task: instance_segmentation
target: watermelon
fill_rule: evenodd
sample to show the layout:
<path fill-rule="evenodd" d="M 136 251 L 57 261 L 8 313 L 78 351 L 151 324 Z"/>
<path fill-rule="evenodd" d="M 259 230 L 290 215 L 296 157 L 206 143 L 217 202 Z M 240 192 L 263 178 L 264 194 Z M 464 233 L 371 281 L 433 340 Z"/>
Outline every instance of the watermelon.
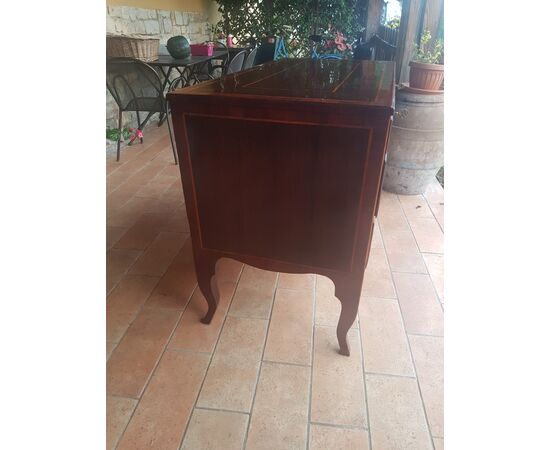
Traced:
<path fill-rule="evenodd" d="M 176 59 L 185 59 L 191 55 L 190 45 L 188 40 L 183 36 L 174 36 L 167 40 L 167 49 L 171 56 Z"/>

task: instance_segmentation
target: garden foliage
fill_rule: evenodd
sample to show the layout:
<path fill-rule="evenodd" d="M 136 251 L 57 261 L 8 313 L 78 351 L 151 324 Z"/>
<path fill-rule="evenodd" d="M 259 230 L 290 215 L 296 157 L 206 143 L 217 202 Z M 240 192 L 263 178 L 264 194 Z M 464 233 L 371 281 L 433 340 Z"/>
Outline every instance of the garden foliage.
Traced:
<path fill-rule="evenodd" d="M 311 43 L 309 36 L 313 34 L 321 35 L 327 40 L 335 40 L 338 31 L 343 34 L 349 44 L 353 43 L 364 28 L 367 0 L 222 0 L 218 0 L 219 8 L 222 18 L 216 27 L 216 32 L 221 33 L 218 39 L 231 33 L 239 44 L 245 44 L 256 45 L 269 36 L 279 36 L 283 38 L 287 49 L 292 56 L 308 56 Z"/>

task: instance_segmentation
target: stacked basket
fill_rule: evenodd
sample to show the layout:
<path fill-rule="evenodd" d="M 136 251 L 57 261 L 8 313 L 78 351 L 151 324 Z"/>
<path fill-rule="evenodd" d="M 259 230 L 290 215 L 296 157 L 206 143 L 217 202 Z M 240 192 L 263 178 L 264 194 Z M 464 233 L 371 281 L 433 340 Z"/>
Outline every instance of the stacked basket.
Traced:
<path fill-rule="evenodd" d="M 147 62 L 154 61 L 158 59 L 159 46 L 160 40 L 153 38 L 140 38 L 116 35 L 107 35 L 106 48 L 106 53 L 108 58 L 117 57 L 129 57 L 138 59 Z"/>

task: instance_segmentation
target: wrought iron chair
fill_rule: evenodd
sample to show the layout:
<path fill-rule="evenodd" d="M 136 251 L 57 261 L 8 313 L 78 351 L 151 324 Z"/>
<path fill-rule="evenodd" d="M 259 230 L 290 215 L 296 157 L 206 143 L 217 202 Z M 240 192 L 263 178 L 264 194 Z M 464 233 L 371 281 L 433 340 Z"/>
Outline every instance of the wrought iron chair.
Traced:
<path fill-rule="evenodd" d="M 157 72 L 149 65 L 139 60 L 131 58 L 112 58 L 107 60 L 107 87 L 119 107 L 118 128 L 122 130 L 122 112 L 136 112 L 138 125 L 136 130 L 141 131 L 154 113 L 162 113 L 166 115 L 168 111 L 162 87 L 162 82 Z M 167 119 L 168 129 L 174 158 L 177 165 L 177 157 L 173 141 L 171 127 Z M 120 137 L 117 144 L 117 162 L 120 158 Z M 140 111 L 149 113 L 144 120 L 140 120 Z M 139 140 L 143 143 L 143 137 Z"/>
<path fill-rule="evenodd" d="M 214 65 L 210 65 L 209 71 L 209 75 L 210 79 L 216 78 L 215 71 L 219 68 L 219 76 L 225 75 L 230 59 L 230 55 L 228 47 L 224 44 L 217 41 L 215 50 L 220 51 L 225 51 L 225 54 L 220 58 L 222 62 Z"/>
<path fill-rule="evenodd" d="M 239 52 L 230 60 L 228 47 L 224 46 L 227 51 L 227 55 L 221 64 L 214 65 L 211 67 L 210 74 L 212 79 L 214 78 L 213 73 L 215 69 L 221 69 L 221 76 L 233 73 L 242 70 L 247 51 L 245 50 Z"/>
<path fill-rule="evenodd" d="M 173 79 L 169 87 L 169 91 L 173 90 L 180 87 L 184 87 L 190 85 L 192 80 L 193 83 L 211 80 L 217 78 L 215 71 L 220 68 L 220 75 L 217 76 L 224 75 L 229 59 L 229 51 L 226 45 L 220 42 L 216 42 L 215 51 L 225 51 L 220 57 L 215 60 L 221 60 L 221 62 L 216 64 L 212 64 L 212 60 L 210 60 L 206 63 L 200 65 L 197 69 L 196 67 L 188 78 L 180 77 Z"/>
<path fill-rule="evenodd" d="M 258 48 L 254 48 L 247 56 L 242 69 L 245 70 L 254 66 L 255 61 Z"/>
<path fill-rule="evenodd" d="M 230 74 L 241 71 L 243 68 L 244 63 L 247 52 L 248 51 L 244 50 L 236 54 L 232 60 L 228 64 L 226 69 L 225 74 Z"/>

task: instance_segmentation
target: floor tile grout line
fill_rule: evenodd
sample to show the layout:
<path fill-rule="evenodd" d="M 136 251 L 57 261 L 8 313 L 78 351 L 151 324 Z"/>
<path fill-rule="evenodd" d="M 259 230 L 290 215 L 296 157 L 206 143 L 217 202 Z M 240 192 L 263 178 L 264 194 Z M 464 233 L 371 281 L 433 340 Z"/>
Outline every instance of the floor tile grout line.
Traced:
<path fill-rule="evenodd" d="M 224 328 L 228 315 L 229 310 L 234 299 L 237 289 L 237 287 L 241 279 L 242 274 L 244 270 L 244 264 L 243 264 L 237 278 L 234 289 L 225 314 L 222 325 L 219 332 L 207 366 L 201 383 L 199 388 L 188 419 L 183 432 L 181 439 L 177 448 L 179 450 L 182 446 L 185 439 L 194 410 L 197 406 L 197 403 L 203 388 L 206 378 L 217 348 L 219 343 L 220 338 Z"/>
<path fill-rule="evenodd" d="M 132 400 L 136 400 L 136 405 L 135 403 L 134 408 L 128 419 L 128 421 L 124 427 L 124 428 L 118 437 L 113 448 L 116 450 L 118 448 L 118 444 L 120 444 L 128 426 L 132 420 L 141 400 L 141 397 L 137 399 L 136 399 L 132 397 L 118 397 L 121 398 L 131 398 Z"/>
<path fill-rule="evenodd" d="M 430 216 L 411 217 L 413 218 L 411 219 L 436 219 L 435 215 L 431 207 L 430 208 L 430 203 L 426 197 L 422 194 L 412 194 L 414 195 L 409 195 L 412 197 L 419 196 L 421 196 L 428 206 L 428 211 L 429 209 Z M 407 196 L 408 198 L 409 194 L 392 194 L 397 196 L 400 204 L 403 205 L 402 199 L 401 197 Z M 409 218 L 409 216 L 403 207 L 403 210 L 407 218 Z M 423 208 L 424 212 L 427 209 Z"/>
<path fill-rule="evenodd" d="M 335 325 L 319 324 L 315 324 L 315 327 L 328 328 L 335 329 L 337 328 L 337 324 Z M 351 326 L 353 327 L 350 327 L 350 330 L 355 330 L 359 328 L 359 326 L 355 327 Z M 367 297 L 362 297 L 361 296 L 360 301 L 365 299 Z M 388 299 L 384 298 L 383 300 L 397 300 L 395 299 Z"/>
<path fill-rule="evenodd" d="M 395 273 L 404 274 L 412 274 L 425 275 L 429 275 L 428 269 L 426 267 L 426 272 L 411 271 L 397 270 L 392 270 L 390 266 L 390 268 L 391 272 Z M 424 263 L 425 265 L 425 262 Z"/>
<path fill-rule="evenodd" d="M 129 271 L 131 266 L 133 266 L 137 260 L 143 254 L 144 250 L 139 250 L 140 254 L 135 260 L 122 274 L 119 279 L 106 293 L 106 298 L 113 292 L 120 283 L 125 276 L 128 275 L 128 271 Z M 105 253 L 107 253 L 112 250 L 127 250 L 129 249 L 124 249 L 114 248 L 114 246 Z M 138 250 L 132 249 L 130 250 L 134 251 Z"/>
<path fill-rule="evenodd" d="M 107 197 L 114 194 L 118 191 L 128 188 L 133 189 L 135 184 L 136 191 L 132 194 L 130 198 L 137 195 L 138 192 L 144 187 L 155 181 L 164 169 L 164 167 L 157 172 L 153 177 L 148 179 L 146 183 L 141 183 L 135 182 L 132 178 L 140 174 L 148 168 L 158 164 L 153 164 L 153 160 L 149 160 L 139 169 L 134 172 L 130 173 L 122 182 L 108 193 Z M 109 182 L 108 178 L 106 181 Z M 123 203 L 120 207 L 124 205 Z"/>
<path fill-rule="evenodd" d="M 311 291 L 311 288 L 285 288 L 277 287 L 277 290 L 285 291 L 300 292 L 304 292 Z"/>
<path fill-rule="evenodd" d="M 433 209 L 431 202 L 425 197 L 424 193 L 423 192 L 422 196 L 425 200 L 431 212 L 434 219 L 435 219 L 439 226 L 442 232 L 444 233 L 444 230 L 442 225 L 439 221 Z M 443 190 L 443 187 L 440 188 Z M 443 194 L 444 196 L 444 191 Z M 444 205 L 439 205 L 442 206 Z"/>
<path fill-rule="evenodd" d="M 132 186 L 133 182 L 128 180 L 124 181 L 121 185 L 111 191 L 106 197 L 106 203 L 112 202 L 112 196 L 124 192 L 124 189 L 130 189 L 134 190 L 125 201 L 123 201 L 115 207 L 109 208 L 113 214 L 115 214 L 127 205 L 131 201 L 136 198 L 144 199 L 151 198 L 149 199 L 159 200 L 163 197 L 170 187 L 169 185 L 161 194 L 154 197 L 148 196 L 138 195 L 140 190 L 146 186 L 156 178 L 156 176 L 160 175 L 161 170 L 154 178 L 148 181 L 145 185 L 141 185 L 141 183 L 136 183 L 137 185 L 135 188 Z M 147 166 L 138 172 L 131 176 L 137 175 L 143 170 L 147 169 Z M 106 205 L 108 210 L 109 209 L 108 205 Z M 183 198 L 183 191 L 182 196 Z"/>
<path fill-rule="evenodd" d="M 156 371 L 161 360 L 180 322 L 194 292 L 197 289 L 198 285 L 197 283 L 189 296 L 182 310 L 173 310 L 175 311 L 179 311 L 179 316 L 174 327 L 171 332 L 160 354 L 151 371 L 139 396 L 138 401 L 123 431 L 120 435 L 115 446 L 115 449 L 124 435 L 140 403 L 142 398 L 146 391 L 153 376 Z M 125 331 L 116 347 L 112 350 L 111 355 L 118 346 L 137 317 L 144 309 L 145 305 L 160 281 L 161 276 L 157 283 L 141 306 L 136 315 Z"/>
<path fill-rule="evenodd" d="M 162 199 L 171 188 L 172 184 L 178 179 L 175 177 L 171 177 L 175 179 L 170 185 L 166 186 L 164 190 L 160 193 L 155 195 L 144 195 L 142 194 L 140 195 L 139 191 L 145 187 L 155 179 L 152 180 L 144 186 L 134 194 L 134 197 L 143 198 L 148 198 L 153 199 L 159 201 Z M 161 172 L 158 173 L 157 176 L 161 175 Z M 183 189 L 182 191 L 182 199 L 183 197 Z M 162 175 L 166 177 L 168 175 Z"/>
<path fill-rule="evenodd" d="M 234 410 L 219 408 L 215 408 L 200 406 L 195 406 L 193 409 L 205 410 L 210 411 L 223 412 L 239 414 L 250 416 L 250 413 L 248 412 Z"/>
<path fill-rule="evenodd" d="M 160 282 L 164 274 L 159 277 L 153 277 L 158 278 L 157 283 L 153 287 L 139 308 L 132 320 L 128 324 L 128 325 L 122 334 L 119 340 L 116 344 L 111 353 L 112 354 L 118 346 L 125 336 L 128 330 L 135 321 L 137 317 L 141 314 L 146 307 L 147 302 Z M 184 312 L 194 291 L 194 288 L 188 300 L 185 304 L 181 310 L 172 308 L 150 308 L 153 309 L 157 309 L 177 311 Z M 179 324 L 179 318 L 178 321 Z"/>
<path fill-rule="evenodd" d="M 313 425 L 317 425 L 326 426 L 339 429 L 352 430 L 356 430 L 369 431 L 369 429 L 364 427 L 355 426 L 349 425 L 339 425 L 321 422 L 313 421 L 314 422 L 309 422 Z M 372 450 L 372 446 L 370 449 Z"/>
<path fill-rule="evenodd" d="M 170 347 L 165 350 L 168 351 L 169 351 L 181 353 L 191 353 L 196 354 L 209 355 L 209 356 L 213 353 L 202 351 L 198 351 L 190 349 L 182 348 L 176 348 Z"/>
<path fill-rule="evenodd" d="M 124 229 L 124 232 L 115 240 L 116 241 L 111 243 L 110 247 L 108 246 L 107 241 L 107 232 L 105 236 L 106 240 L 106 253 L 113 249 L 116 244 L 128 230 L 130 228 L 126 227 L 111 227 L 108 225 L 106 225 L 106 228 L 120 228 Z"/>
<path fill-rule="evenodd" d="M 426 409 L 425 402 L 423 396 L 422 391 L 418 377 L 418 371 L 417 373 L 416 363 L 412 351 L 408 335 L 406 335 L 407 343 L 411 357 L 411 358 L 416 376 L 416 383 L 418 391 L 421 401 L 425 420 L 428 431 L 430 438 L 432 449 L 435 450 L 435 447 L 433 441 L 433 437 L 431 428 Z"/>
<path fill-rule="evenodd" d="M 394 194 L 392 194 L 397 196 L 397 200 L 399 204 L 400 208 L 401 211 L 406 222 L 410 232 L 413 237 L 416 248 L 417 249 L 423 264 L 426 270 L 425 274 L 429 274 L 429 272 L 426 264 L 424 259 L 421 255 L 420 247 L 418 243 L 418 241 L 414 232 L 410 224 L 409 218 L 407 215 L 400 198 L 399 195 Z M 388 266 L 389 264 L 389 257 L 388 259 Z M 391 271 L 391 267 L 390 265 L 390 269 Z"/>
<path fill-rule="evenodd" d="M 399 295 L 396 289 L 395 290 L 398 302 L 398 307 L 401 318 L 402 325 L 405 332 L 406 337 L 407 345 L 413 366 L 414 372 L 416 379 L 416 383 L 419 394 L 421 400 L 424 417 L 430 438 L 432 450 L 435 450 L 432 433 L 428 418 L 424 400 L 422 394 L 419 381 L 415 362 L 410 343 L 409 336 L 408 336 L 402 311 L 399 299 Z M 396 288 L 395 283 L 394 276 L 393 272 L 390 269 L 390 275 L 395 288 Z M 410 226 L 407 218 L 407 224 Z M 383 234 L 381 239 L 384 239 Z"/>
<path fill-rule="evenodd" d="M 106 155 L 107 163 L 111 162 L 116 163 L 118 167 L 109 173 L 107 174 L 110 175 L 128 163 L 135 159 L 127 159 L 124 161 L 116 161 L 116 151 L 114 148 L 113 151 L 111 161 L 109 161 L 109 154 Z M 157 136 L 156 139 L 158 140 L 153 140 L 150 144 L 147 140 L 147 144 L 138 152 L 134 153 L 134 158 L 140 155 L 144 151 L 148 149 L 154 145 L 159 140 L 164 136 Z M 153 131 L 159 127 L 154 127 L 151 122 L 143 131 Z M 121 158 L 123 151 L 127 149 L 128 145 L 123 145 L 125 146 L 121 146 Z M 155 137 L 151 138 L 155 139 Z"/>
<path fill-rule="evenodd" d="M 122 227 L 126 228 L 126 232 L 113 244 L 111 248 L 106 251 L 106 253 L 112 250 L 123 250 L 140 251 L 140 254 L 138 256 L 126 270 L 112 288 L 107 292 L 106 297 L 110 295 L 119 284 L 125 276 L 130 275 L 140 275 L 138 274 L 131 274 L 129 273 L 131 269 L 143 255 L 148 249 L 162 231 L 163 230 L 159 230 L 152 241 L 148 243 L 144 249 L 136 249 L 120 248 L 116 247 L 116 242 L 117 244 L 131 227 Z M 172 263 L 176 257 L 179 251 L 170 262 L 162 275 L 160 275 L 160 279 L 165 274 L 167 269 Z M 139 219 L 141 215 L 136 219 L 136 224 Z M 188 240 L 186 239 L 184 243 Z M 130 197 L 133 198 L 134 196 Z"/>
<path fill-rule="evenodd" d="M 145 304 L 160 281 L 160 277 L 150 277 L 153 278 L 158 278 L 157 283 L 153 287 L 141 305 L 133 318 L 128 324 L 128 325 L 120 337 L 120 339 L 116 342 L 106 340 L 106 342 L 116 343 L 115 344 L 107 361 L 108 362 L 110 358 L 125 336 L 128 330 L 133 323 L 137 317 L 142 311 Z M 120 279 L 114 287 L 107 293 L 106 298 L 106 305 L 107 307 L 109 297 L 124 278 L 128 275 L 127 271 Z"/>
<path fill-rule="evenodd" d="M 174 255 L 170 261 L 166 266 L 166 268 L 160 276 L 161 279 L 164 276 L 179 254 L 182 250 L 187 242 L 191 240 L 190 235 L 188 235 L 177 252 Z M 152 245 L 159 236 L 159 235 L 165 231 L 159 230 L 155 237 L 147 246 L 140 255 L 129 268 L 127 274 L 132 275 L 140 275 L 138 274 L 129 274 L 129 272 L 132 268 L 132 267 L 136 265 L 139 260 Z M 179 233 L 182 234 L 189 234 L 187 233 Z M 160 283 L 160 278 L 159 281 Z"/>
<path fill-rule="evenodd" d="M 382 244 L 382 248 L 386 253 L 386 248 L 385 243 L 382 238 L 381 226 L 380 225 L 378 218 L 378 216 L 376 216 L 375 219 L 376 224 L 374 228 L 378 228 L 378 233 L 380 236 L 380 240 Z M 374 237 L 374 233 L 373 231 L 373 235 Z M 371 245 L 371 249 L 373 248 Z M 370 249 L 369 252 L 370 254 Z"/>
<path fill-rule="evenodd" d="M 309 450 L 310 446 L 311 432 L 311 421 L 312 399 L 313 371 L 314 365 L 315 335 L 315 331 L 317 311 L 317 283 L 318 277 L 315 273 L 314 277 L 313 288 L 313 306 L 312 323 L 312 327 L 311 360 L 309 383 L 308 402 L 308 417 L 307 422 L 306 445 L 306 450 Z"/>
<path fill-rule="evenodd" d="M 436 289 L 431 275 L 429 271 L 426 263 L 422 255 L 423 252 L 420 251 L 420 246 L 419 248 L 418 242 L 410 223 L 409 219 L 406 215 L 399 197 L 398 196 L 398 200 L 401 207 L 401 209 L 404 215 L 408 226 L 412 234 L 416 244 L 419 250 L 419 252 L 426 267 L 428 277 L 429 277 L 432 287 L 436 295 L 437 300 L 440 307 L 443 310 L 442 304 Z M 393 278 L 393 272 L 392 274 L 392 280 Z M 397 290 L 396 293 L 397 295 Z"/>
<path fill-rule="evenodd" d="M 365 369 L 365 359 L 363 349 L 363 339 L 361 329 L 360 317 L 359 319 L 358 327 L 359 343 L 359 349 L 361 357 L 361 370 L 363 382 L 364 394 L 365 409 L 367 425 L 368 433 L 368 437 L 369 449 L 373 450 L 372 449 L 371 425 L 370 424 L 370 414 L 368 406 L 368 399 L 366 378 Z M 359 318 L 359 313 L 357 315 Z"/>
<path fill-rule="evenodd" d="M 119 212 L 118 210 L 113 212 L 107 216 L 107 227 L 125 228 L 127 231 L 136 225 L 138 221 L 143 215 L 148 214 L 163 214 L 157 210 L 144 209 L 146 210 L 142 210 L 140 215 L 135 217 L 134 219 L 126 224 L 122 225 L 118 224 L 113 225 L 109 225 L 109 218 Z M 186 203 L 182 202 L 180 204 L 171 210 L 167 211 L 172 214 L 171 219 L 176 212 L 178 208 L 179 208 Z M 149 197 L 137 197 L 134 195 L 127 201 L 129 202 L 135 199 L 147 199 L 156 200 Z M 116 245 L 124 235 L 124 233 L 112 246 L 111 248 L 115 248 Z M 160 231 L 170 231 L 164 228 L 165 224 L 160 228 Z M 179 232 L 181 233 L 190 233 L 187 231 Z M 179 231 L 172 231 L 173 232 L 177 232 Z"/>
<path fill-rule="evenodd" d="M 398 308 L 400 313 L 403 329 L 405 330 L 405 334 L 408 348 L 412 363 L 415 375 L 417 388 L 421 401 L 425 422 L 430 438 L 431 446 L 432 450 L 435 450 L 432 433 L 426 410 L 425 404 L 422 393 L 420 385 L 418 378 L 418 374 L 415 361 L 410 343 L 409 337 L 406 331 L 404 319 L 400 303 L 398 300 Z M 395 283 L 393 279 L 393 272 L 392 275 L 392 281 Z M 398 299 L 399 301 L 399 294 Z"/>
<path fill-rule="evenodd" d="M 150 166 L 152 165 L 152 160 L 150 160 L 140 169 L 133 173 L 132 173 L 122 182 L 119 185 L 106 195 L 106 201 L 108 201 L 108 197 L 112 195 L 125 188 L 132 188 L 133 180 L 129 180 L 134 176 L 138 175 L 144 171 Z M 139 186 L 142 183 L 137 183 L 137 190 L 129 197 L 127 201 L 119 205 L 117 209 L 121 208 L 133 198 L 142 187 L 146 185 L 154 179 L 158 174 L 152 178 L 144 185 Z"/>
<path fill-rule="evenodd" d="M 260 320 L 264 321 L 269 322 L 269 319 L 264 317 L 254 316 L 238 313 L 237 314 L 233 313 L 227 315 L 231 316 L 230 317 L 242 319 Z"/>
<path fill-rule="evenodd" d="M 262 359 L 262 363 L 265 363 L 269 365 L 271 364 L 274 365 L 286 365 L 300 367 L 310 368 L 312 366 L 310 365 L 283 361 L 263 360 Z"/>
<path fill-rule="evenodd" d="M 159 136 L 151 138 L 151 141 L 147 141 L 142 144 L 140 142 L 140 148 L 133 152 L 132 156 L 126 156 L 123 161 L 123 154 L 130 146 L 121 147 L 121 160 L 117 162 L 114 154 L 109 162 L 109 155 L 107 155 L 107 165 L 110 161 L 118 166 L 110 172 L 106 174 L 108 177 L 118 172 L 123 173 L 125 172 L 119 170 L 135 161 L 139 162 L 141 157 L 146 156 L 143 162 L 152 162 L 165 148 L 170 148 L 170 144 L 169 142 L 151 155 L 145 153 L 158 145 L 160 146 L 160 141 L 167 137 L 163 135 L 159 135 Z M 153 157 L 150 159 L 146 159 L 150 156 Z M 131 174 L 137 173 L 135 171 Z"/>
<path fill-rule="evenodd" d="M 136 400 L 136 403 L 138 399 L 137 399 L 133 397 L 123 395 L 113 394 L 108 394 L 107 392 L 106 397 L 111 397 L 123 399 Z M 137 406 L 137 403 L 136 404 Z"/>
<path fill-rule="evenodd" d="M 418 378 L 416 376 L 412 376 L 395 374 L 379 372 L 364 371 L 365 375 L 375 376 L 388 377 L 405 378 L 410 379 L 414 379 Z M 411 356 L 411 361 L 412 359 L 412 354 Z"/>
<path fill-rule="evenodd" d="M 116 443 L 115 450 L 124 436 L 127 429 L 132 420 L 135 413 L 140 404 L 144 394 L 145 394 L 150 383 L 166 350 L 167 346 L 179 323 L 183 315 L 183 311 L 180 311 L 179 316 L 164 346 L 164 347 L 156 361 L 139 395 L 139 397 L 134 409 Z M 127 329 L 125 333 L 126 335 Z"/>
<path fill-rule="evenodd" d="M 442 335 L 428 334 L 424 333 L 420 333 L 406 332 L 408 335 L 417 336 L 428 337 L 433 338 L 444 339 L 444 336 Z"/>
<path fill-rule="evenodd" d="M 164 272 L 159 278 L 157 282 L 137 312 L 134 318 L 128 325 L 128 326 L 122 335 L 118 342 L 114 343 L 116 344 L 111 351 L 111 353 L 107 359 L 106 365 L 110 359 L 110 358 L 117 348 L 124 337 L 126 333 L 136 318 L 143 310 L 145 305 L 150 297 L 151 297 L 152 293 L 159 283 L 161 278 L 163 277 L 167 270 L 169 266 L 170 266 L 177 255 L 177 253 L 169 264 Z M 106 294 L 106 303 L 109 296 L 116 288 L 125 277 L 129 275 L 134 275 L 129 273 L 130 269 L 136 264 L 140 257 L 141 257 L 152 242 L 146 247 L 146 249 L 142 250 L 140 254 L 131 265 L 130 265 L 117 282 Z M 127 181 L 133 175 L 139 172 L 147 167 L 149 163 L 147 163 L 142 169 L 129 175 L 124 182 L 111 192 L 112 193 Z M 187 302 L 181 312 L 182 316 L 187 306 L 192 295 L 191 294 Z M 123 206 L 127 203 L 133 198 L 135 197 L 135 192 L 125 203 L 118 208 Z M 115 171 L 121 168 L 123 164 L 119 168 L 108 174 L 107 173 L 107 177 L 112 173 L 117 172 Z M 116 242 L 115 242 L 110 249 L 107 250 L 106 253 L 111 249 L 115 248 Z M 138 405 L 141 398 L 141 394 L 138 398 L 138 403 L 136 403 L 136 409 Z M 152 372 L 156 371 L 156 366 L 160 360 L 159 358 Z M 119 441 L 126 430 L 126 426 L 125 428 L 123 432 L 119 437 Z M 133 411 L 132 414 L 127 424 L 128 425 L 133 415 Z M 156 144 L 153 142 L 148 148 L 149 148 Z M 121 227 L 126 229 L 127 232 L 130 227 Z M 121 235 L 117 242 L 121 239 L 123 235 Z M 147 380 L 146 386 L 149 384 Z M 178 325 L 181 317 L 178 320 Z M 171 335 L 168 341 L 170 341 Z M 145 392 L 145 387 L 143 392 Z M 162 353 L 164 353 L 164 349 Z M 142 150 L 145 151 L 146 149 Z M 126 161 L 129 162 L 131 161 Z M 136 221 L 137 223 L 137 218 Z M 117 443 L 118 445 L 118 440 Z"/>
<path fill-rule="evenodd" d="M 164 274 L 164 273 L 160 275 L 141 274 L 137 273 L 128 274 L 130 273 L 128 273 L 124 275 L 126 276 L 139 277 L 153 278 L 157 278 L 161 279 Z M 130 269 L 133 265 L 133 263 L 131 267 L 130 265 Z"/>
<path fill-rule="evenodd" d="M 167 231 L 162 228 L 171 220 L 165 220 L 158 228 L 154 227 L 149 228 L 152 231 L 156 231 L 156 233 L 152 239 L 143 248 L 127 247 L 117 247 L 117 245 L 120 241 L 137 223 L 143 216 L 150 215 L 166 215 L 170 214 L 170 219 L 172 218 L 175 213 L 177 208 L 173 209 L 173 210 L 165 212 L 145 211 L 140 214 L 132 226 L 126 228 L 126 231 L 117 241 L 110 249 L 140 251 L 142 255 L 139 255 L 138 259 L 151 247 L 153 243 L 158 237 L 162 233 L 168 233 L 191 234 L 187 232 L 183 232 Z M 134 262 L 132 266 L 136 263 Z"/>
<path fill-rule="evenodd" d="M 440 256 L 444 256 L 444 253 L 438 252 L 432 252 L 424 251 L 419 253 L 422 253 L 420 254 L 436 255 Z"/>
<path fill-rule="evenodd" d="M 436 295 L 443 309 L 443 297 L 439 295 L 439 293 L 437 289 L 435 289 L 435 283 L 430 272 L 428 267 L 428 274 L 432 283 L 433 286 L 436 293 Z M 431 255 L 436 255 L 441 257 L 444 258 L 444 253 L 425 252 L 421 252 L 422 257 L 425 261 L 423 254 Z M 441 293 L 444 294 L 444 292 Z M 444 277 L 444 272 L 443 275 Z"/>
<path fill-rule="evenodd" d="M 128 325 L 120 337 L 118 341 L 111 351 L 111 353 L 107 359 L 106 364 L 111 358 L 111 357 L 126 335 L 129 329 L 135 321 L 136 319 L 141 313 L 145 307 L 145 305 L 153 293 L 153 292 L 160 282 L 161 277 L 150 277 L 153 278 L 159 278 L 151 291 L 147 297 L 143 302 L 136 313 L 134 317 Z M 107 294 L 107 298 L 113 292 L 115 288 L 114 288 Z M 187 302 L 182 311 L 183 312 L 187 306 Z M 125 275 L 119 280 L 122 281 Z M 167 307 L 162 309 L 168 309 Z M 179 311 L 178 309 L 173 311 Z M 111 341 L 106 341 L 107 342 L 113 342 Z M 117 285 L 118 287 L 118 282 Z"/>
<path fill-rule="evenodd" d="M 265 353 L 265 348 L 266 346 L 270 328 L 272 315 L 273 310 L 277 294 L 277 288 L 279 280 L 279 275 L 278 271 L 277 273 L 274 285 L 274 290 L 272 296 L 272 301 L 268 319 L 267 327 L 264 340 L 261 358 L 260 359 L 260 364 L 255 385 L 254 392 L 250 409 L 250 418 L 248 422 L 244 442 L 243 440 L 242 450 L 246 449 L 251 422 L 253 415 L 255 400 L 257 392 L 259 381 L 261 374 L 263 366 L 263 360 Z"/>

